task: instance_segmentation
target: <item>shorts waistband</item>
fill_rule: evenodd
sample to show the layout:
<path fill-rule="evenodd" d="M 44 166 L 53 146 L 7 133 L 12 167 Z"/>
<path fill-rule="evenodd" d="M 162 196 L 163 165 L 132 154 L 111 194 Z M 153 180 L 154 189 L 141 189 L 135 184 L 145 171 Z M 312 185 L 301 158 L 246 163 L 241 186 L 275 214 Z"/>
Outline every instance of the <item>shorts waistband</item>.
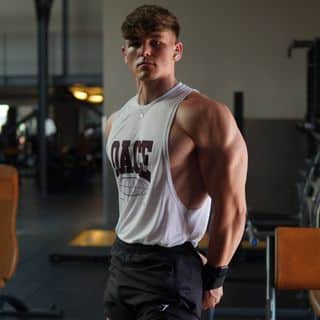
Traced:
<path fill-rule="evenodd" d="M 176 254 L 174 253 L 186 253 L 195 252 L 196 250 L 192 244 L 191 242 L 186 242 L 180 245 L 175 246 L 171 247 L 165 247 L 157 245 L 148 245 L 137 243 L 128 243 L 123 241 L 117 237 L 113 245 L 113 249 L 117 250 L 118 249 L 123 250 L 129 253 L 153 253 L 157 252 L 170 253 Z"/>

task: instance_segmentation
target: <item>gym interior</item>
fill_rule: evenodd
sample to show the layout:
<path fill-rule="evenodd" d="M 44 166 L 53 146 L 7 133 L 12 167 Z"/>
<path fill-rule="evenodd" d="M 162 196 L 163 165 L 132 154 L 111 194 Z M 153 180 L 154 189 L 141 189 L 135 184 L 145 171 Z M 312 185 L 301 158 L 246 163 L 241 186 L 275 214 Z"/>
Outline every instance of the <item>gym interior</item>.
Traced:
<path fill-rule="evenodd" d="M 103 129 L 109 115 L 120 108 L 135 92 L 135 84 L 124 63 L 121 53 L 122 40 L 120 26 L 125 16 L 136 7 L 149 1 L 99 0 L 2 0 L 0 4 L 0 279 L 0 319 L 36 319 L 103 320 L 103 294 L 107 277 L 110 248 L 115 238 L 114 230 L 118 213 L 118 196 L 113 174 L 106 158 Z M 218 0 L 158 0 L 151 3 L 166 7 L 177 15 L 182 26 L 181 37 L 185 47 L 183 58 L 177 65 L 177 78 L 212 98 L 227 105 L 233 113 L 247 144 L 249 156 L 247 184 L 247 222 L 242 242 L 233 259 L 224 287 L 224 297 L 216 309 L 203 312 L 202 319 L 256 319 L 318 319 L 320 315 L 320 178 L 319 124 L 320 112 L 320 2 L 316 0 L 244 1 Z M 209 240 L 205 236 L 198 246 L 205 251 Z"/>

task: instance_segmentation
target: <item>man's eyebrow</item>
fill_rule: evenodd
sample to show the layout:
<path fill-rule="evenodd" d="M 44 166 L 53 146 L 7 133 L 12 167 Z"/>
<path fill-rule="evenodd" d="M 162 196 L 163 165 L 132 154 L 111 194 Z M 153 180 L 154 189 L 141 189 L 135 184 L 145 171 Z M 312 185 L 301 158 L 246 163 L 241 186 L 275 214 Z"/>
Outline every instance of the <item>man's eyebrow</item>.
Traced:
<path fill-rule="evenodd" d="M 150 37 L 157 38 L 162 38 L 163 36 L 161 33 L 157 32 L 149 34 Z"/>
<path fill-rule="evenodd" d="M 164 35 L 160 32 L 154 31 L 156 32 L 152 32 L 145 35 L 145 37 L 154 38 L 162 38 L 163 36 Z"/>

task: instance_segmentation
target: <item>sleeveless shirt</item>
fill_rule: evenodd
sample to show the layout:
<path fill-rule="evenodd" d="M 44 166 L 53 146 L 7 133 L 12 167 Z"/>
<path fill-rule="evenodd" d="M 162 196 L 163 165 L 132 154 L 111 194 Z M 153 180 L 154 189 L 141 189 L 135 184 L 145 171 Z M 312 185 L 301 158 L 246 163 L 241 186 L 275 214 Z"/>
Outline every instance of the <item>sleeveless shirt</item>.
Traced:
<path fill-rule="evenodd" d="M 177 195 L 171 176 L 168 142 L 170 130 L 177 110 L 182 101 L 194 90 L 183 83 L 179 83 L 156 99 L 145 105 L 139 105 L 137 95 L 130 99 L 114 116 L 106 147 L 108 157 L 112 165 L 118 187 L 119 203 L 119 218 L 115 229 L 118 237 L 128 243 L 137 243 L 170 247 L 190 241 L 195 247 L 203 236 L 206 230 L 209 218 L 211 205 L 211 199 L 209 195 L 198 209 L 187 209 Z"/>

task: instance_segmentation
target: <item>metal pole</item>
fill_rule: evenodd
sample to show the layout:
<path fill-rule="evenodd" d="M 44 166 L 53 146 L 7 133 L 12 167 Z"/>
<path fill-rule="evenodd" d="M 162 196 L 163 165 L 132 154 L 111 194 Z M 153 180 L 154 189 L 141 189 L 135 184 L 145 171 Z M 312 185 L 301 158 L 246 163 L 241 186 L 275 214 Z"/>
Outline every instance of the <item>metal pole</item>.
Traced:
<path fill-rule="evenodd" d="M 238 91 L 240 92 L 234 92 L 234 113 L 235 119 L 237 123 L 239 129 L 242 134 L 243 136 L 244 134 L 244 117 L 243 112 L 244 114 L 243 99 L 244 101 L 243 92 Z"/>
<path fill-rule="evenodd" d="M 275 244 L 274 236 L 271 235 L 267 237 L 266 258 L 266 313 L 266 320 L 274 320 L 277 318 L 275 317 L 276 311 L 276 295 L 274 283 L 274 271 L 275 273 L 274 264 L 274 242 Z"/>
<path fill-rule="evenodd" d="M 5 80 L 7 77 L 7 34 L 5 33 L 3 33 L 3 76 Z"/>
<path fill-rule="evenodd" d="M 38 26 L 38 111 L 37 125 L 38 143 L 38 176 L 41 194 L 43 197 L 47 197 L 47 150 L 45 128 L 45 123 L 47 116 L 48 92 L 48 27 L 50 15 L 50 11 L 52 6 L 53 0 L 35 0 Z"/>
<path fill-rule="evenodd" d="M 63 77 L 65 77 L 68 75 L 69 69 L 68 71 L 69 65 L 69 40 L 68 36 L 69 22 L 69 5 L 68 7 L 69 1 L 67 0 L 63 0 L 63 16 L 62 23 L 63 21 L 62 28 L 62 62 L 63 64 L 62 69 Z"/>
<path fill-rule="evenodd" d="M 102 139 L 103 147 L 102 145 L 103 163 L 103 213 L 105 218 L 104 223 L 105 221 L 105 228 L 108 230 L 113 230 L 117 222 L 119 210 L 118 203 L 118 194 L 116 182 L 114 177 L 113 170 L 109 161 L 107 157 L 106 150 L 107 139 L 105 133 L 107 117 L 105 114 L 102 118 Z"/>
<path fill-rule="evenodd" d="M 314 104 L 313 115 L 313 121 L 314 125 L 316 125 L 320 110 L 320 96 L 319 98 L 320 92 L 319 86 L 320 84 L 320 38 L 316 38 L 314 42 L 314 49 L 313 66 L 314 64 L 313 85 Z"/>

